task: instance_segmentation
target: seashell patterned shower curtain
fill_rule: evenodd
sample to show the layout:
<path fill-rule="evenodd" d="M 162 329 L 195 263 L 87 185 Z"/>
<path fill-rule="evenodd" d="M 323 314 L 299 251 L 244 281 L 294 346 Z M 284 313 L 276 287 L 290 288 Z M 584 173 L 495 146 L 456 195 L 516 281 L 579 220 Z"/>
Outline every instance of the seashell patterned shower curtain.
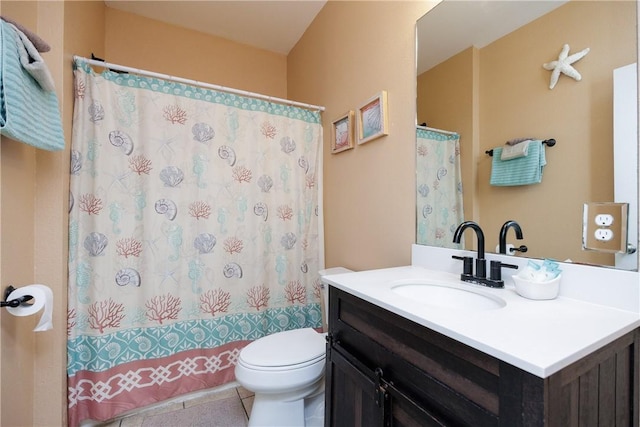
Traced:
<path fill-rule="evenodd" d="M 124 412 L 189 392 L 217 386 L 233 380 L 235 363 L 240 349 L 254 339 L 283 330 L 321 326 L 319 266 L 320 247 L 317 174 L 320 166 L 322 131 L 320 113 L 163 80 L 107 71 L 97 75 L 85 61 L 74 62 L 75 88 L 69 210 L 68 397 L 69 425 L 77 425 L 84 420 L 109 420 Z"/>
<path fill-rule="evenodd" d="M 461 175 L 459 135 L 417 128 L 416 177 L 417 234 L 416 239 L 417 243 L 438 247 L 451 248 L 460 248 L 460 245 L 453 243 L 453 236 L 456 228 L 464 220 L 462 182 Z"/>

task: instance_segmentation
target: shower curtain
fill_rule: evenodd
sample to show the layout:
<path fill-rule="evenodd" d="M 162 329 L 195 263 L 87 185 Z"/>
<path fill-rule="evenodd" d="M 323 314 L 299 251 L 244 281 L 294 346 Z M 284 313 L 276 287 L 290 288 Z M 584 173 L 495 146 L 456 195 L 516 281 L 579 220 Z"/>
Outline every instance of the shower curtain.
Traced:
<path fill-rule="evenodd" d="M 84 419 L 107 420 L 130 410 L 192 391 L 213 387 L 234 380 L 234 365 L 242 347 L 259 337 L 285 330 L 321 326 L 319 260 L 321 246 L 318 178 L 322 138 L 321 113 L 168 81 L 108 71 L 98 74 L 83 60 L 74 61 L 75 95 L 70 178 L 68 350 L 68 397 L 69 425 L 76 425 Z"/>
<path fill-rule="evenodd" d="M 418 244 L 449 248 L 460 248 L 461 245 L 453 243 L 453 235 L 458 225 L 464 220 L 460 158 L 459 134 L 439 132 L 417 127 L 416 179 L 417 233 L 416 239 Z"/>

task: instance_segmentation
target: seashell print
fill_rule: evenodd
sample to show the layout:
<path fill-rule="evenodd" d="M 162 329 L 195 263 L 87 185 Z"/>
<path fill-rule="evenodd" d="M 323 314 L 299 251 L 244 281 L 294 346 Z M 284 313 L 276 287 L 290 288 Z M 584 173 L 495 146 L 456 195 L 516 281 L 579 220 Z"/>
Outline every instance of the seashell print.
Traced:
<path fill-rule="evenodd" d="M 309 319 L 306 317 L 308 316 L 303 313 L 295 313 L 294 315 L 294 319 L 296 322 L 299 328 L 303 327 L 304 325 L 308 323 Z"/>
<path fill-rule="evenodd" d="M 70 169 L 70 174 L 75 175 L 79 175 L 79 171 L 81 170 L 82 166 L 82 156 L 80 152 L 76 150 L 72 150 L 71 152 Z"/>
<path fill-rule="evenodd" d="M 297 239 L 294 233 L 290 232 L 284 235 L 281 239 L 281 245 L 282 245 L 284 249 L 288 250 L 292 249 L 295 245 Z"/>
<path fill-rule="evenodd" d="M 431 205 L 425 205 L 422 210 L 422 214 L 424 218 L 425 218 L 433 212 L 433 209 Z"/>
<path fill-rule="evenodd" d="M 174 220 L 177 214 L 177 208 L 176 204 L 172 200 L 166 199 L 160 199 L 155 202 L 155 211 L 158 213 L 164 215 L 168 219 L 172 221 Z"/>
<path fill-rule="evenodd" d="M 216 327 L 216 331 L 217 331 L 220 338 L 225 338 L 230 332 L 230 328 L 226 325 L 223 324 Z"/>
<path fill-rule="evenodd" d="M 94 353 L 91 347 L 83 344 L 79 344 L 75 349 L 78 359 L 84 362 L 87 362 L 92 359 Z"/>
<path fill-rule="evenodd" d="M 458 182 L 456 188 L 457 188 L 457 192 L 459 193 L 463 193 L 463 187 L 462 182 Z"/>
<path fill-rule="evenodd" d="M 104 119 L 105 115 L 104 109 L 100 103 L 96 101 L 93 101 L 91 105 L 88 107 L 88 111 L 90 119 L 92 122 L 96 122 Z"/>
<path fill-rule="evenodd" d="M 268 208 L 266 204 L 262 202 L 258 202 L 254 207 L 254 214 L 262 217 L 264 221 L 266 221 L 268 217 Z"/>
<path fill-rule="evenodd" d="M 283 137 L 280 142 L 281 148 L 283 152 L 288 154 L 294 151 L 296 147 L 296 144 L 294 140 L 289 137 Z"/>
<path fill-rule="evenodd" d="M 308 271 L 308 264 L 305 262 L 303 262 L 300 268 L 301 272 L 306 274 Z"/>
<path fill-rule="evenodd" d="M 446 176 L 447 174 L 447 169 L 443 167 L 440 167 L 437 172 L 437 179 L 440 180 Z"/>
<path fill-rule="evenodd" d="M 192 130 L 194 140 L 199 141 L 197 142 L 205 143 L 210 140 L 214 138 L 215 132 L 212 127 L 205 123 L 197 123 L 193 125 Z"/>
<path fill-rule="evenodd" d="M 166 342 L 169 348 L 173 348 L 180 342 L 180 338 L 178 334 L 174 332 L 171 332 L 164 335 L 163 338 Z"/>
<path fill-rule="evenodd" d="M 245 320 L 240 320 L 237 325 L 240 326 L 240 330 L 243 334 L 247 334 L 253 330 L 254 328 L 253 324 Z"/>
<path fill-rule="evenodd" d="M 207 233 L 200 233 L 194 240 L 194 246 L 200 254 L 204 254 L 211 253 L 217 242 L 216 238 L 213 234 Z"/>
<path fill-rule="evenodd" d="M 302 168 L 304 169 L 305 173 L 308 173 L 309 168 L 309 164 L 307 160 L 304 156 L 301 156 L 298 160 L 298 165 Z"/>
<path fill-rule="evenodd" d="M 275 323 L 282 328 L 286 328 L 290 321 L 289 316 L 286 315 L 281 313 L 281 314 L 276 315 L 275 319 L 274 320 Z"/>
<path fill-rule="evenodd" d="M 190 331 L 194 341 L 199 342 L 201 342 L 205 340 L 207 335 L 203 329 L 198 327 L 193 327 Z"/>
<path fill-rule="evenodd" d="M 181 169 L 175 166 L 166 166 L 160 173 L 160 178 L 164 183 L 166 187 L 176 187 L 182 182 L 184 178 L 184 174 Z"/>
<path fill-rule="evenodd" d="M 119 147 L 126 155 L 130 155 L 133 150 L 133 143 L 129 135 L 124 132 L 116 130 L 109 133 L 109 139 L 110 143 L 116 147 Z"/>
<path fill-rule="evenodd" d="M 419 194 L 423 197 L 427 197 L 430 191 L 429 186 L 426 184 L 421 184 L 418 188 L 417 190 Z"/>
<path fill-rule="evenodd" d="M 226 278 L 236 277 L 237 278 L 242 278 L 243 272 L 242 273 L 242 268 L 236 263 L 229 263 L 225 265 L 223 269 L 223 273 Z"/>
<path fill-rule="evenodd" d="M 134 339 L 135 342 L 138 346 L 138 350 L 142 352 L 145 352 L 150 350 L 152 346 L 152 344 L 151 340 L 146 337 L 141 337 L 139 336 Z"/>
<path fill-rule="evenodd" d="M 236 154 L 234 150 L 230 147 L 225 145 L 222 145 L 218 150 L 218 154 L 221 159 L 226 160 L 227 164 L 230 166 L 234 166 L 236 161 Z"/>
<path fill-rule="evenodd" d="M 262 192 L 268 193 L 271 188 L 272 188 L 273 184 L 273 180 L 270 176 L 266 175 L 262 175 L 258 180 L 258 186 L 261 188 Z"/>
<path fill-rule="evenodd" d="M 68 212 L 71 212 L 72 208 L 73 210 L 74 202 L 74 197 L 72 192 L 69 193 L 68 208 Z"/>
<path fill-rule="evenodd" d="M 115 276 L 115 281 L 118 286 L 125 286 L 129 285 L 131 286 L 140 287 L 141 283 L 140 275 L 137 270 L 130 268 L 125 268 L 118 271 Z"/>
<path fill-rule="evenodd" d="M 104 347 L 107 352 L 109 359 L 113 360 L 114 359 L 120 354 L 121 350 L 121 346 L 117 343 L 112 341 Z"/>
<path fill-rule="evenodd" d="M 89 255 L 93 257 L 101 255 L 104 250 L 108 244 L 108 239 L 104 234 L 97 232 L 91 232 L 85 239 L 83 244 L 84 248 L 88 251 Z"/>

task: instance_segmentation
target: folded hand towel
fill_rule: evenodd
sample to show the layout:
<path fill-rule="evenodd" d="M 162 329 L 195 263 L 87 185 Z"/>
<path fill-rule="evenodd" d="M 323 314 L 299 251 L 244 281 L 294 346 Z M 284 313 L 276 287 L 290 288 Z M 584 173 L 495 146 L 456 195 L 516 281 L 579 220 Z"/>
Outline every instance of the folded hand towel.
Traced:
<path fill-rule="evenodd" d="M 526 156 L 528 155 L 528 145 L 532 141 L 528 140 L 522 142 L 515 145 L 506 145 L 502 148 L 501 153 L 501 160 L 508 160 Z"/>
<path fill-rule="evenodd" d="M 18 42 L 18 51 L 22 67 L 36 80 L 43 90 L 48 91 L 54 91 L 55 87 L 53 79 L 46 64 L 36 49 L 27 36 L 12 24 L 8 24 L 17 32 L 21 42 Z"/>
<path fill-rule="evenodd" d="M 535 140 L 535 138 L 530 137 L 526 137 L 524 138 L 518 138 L 507 141 L 505 144 L 511 146 L 516 145 L 522 142 L 531 140 Z"/>
<path fill-rule="evenodd" d="M 0 16 L 0 19 L 12 24 L 25 34 L 38 51 L 42 53 L 50 51 L 51 48 L 50 45 L 41 38 L 35 33 L 31 31 L 22 25 L 11 19 L 5 16 Z"/>
<path fill-rule="evenodd" d="M 541 140 L 534 140 L 529 143 L 527 156 L 504 161 L 501 159 L 502 147 L 493 148 L 492 168 L 490 180 L 490 184 L 494 186 L 516 186 L 540 183 L 542 179 L 543 168 L 546 164 L 545 148 Z"/>
<path fill-rule="evenodd" d="M 55 91 L 45 91 L 21 64 L 20 59 L 20 52 L 24 45 L 19 35 L 13 27 L 4 20 L 0 20 L 0 134 L 36 147 L 52 151 L 64 149 L 64 140 L 57 97 Z"/>

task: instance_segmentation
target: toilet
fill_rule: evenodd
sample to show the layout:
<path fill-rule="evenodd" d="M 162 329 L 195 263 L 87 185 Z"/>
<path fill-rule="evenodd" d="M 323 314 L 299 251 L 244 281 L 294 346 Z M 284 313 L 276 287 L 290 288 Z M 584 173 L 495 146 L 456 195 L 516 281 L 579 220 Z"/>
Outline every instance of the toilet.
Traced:
<path fill-rule="evenodd" d="M 248 427 L 269 426 L 277 427 L 294 426 L 319 427 L 324 425 L 324 377 L 326 346 L 325 333 L 320 333 L 312 328 L 304 328 L 274 333 L 254 341 L 241 350 L 235 369 L 236 380 L 242 386 L 255 394 Z M 321 270 L 320 275 L 346 273 L 351 271 L 341 267 Z M 326 319 L 327 310 L 322 303 L 323 309 L 323 320 Z M 325 300 L 326 289 L 322 296 Z"/>

